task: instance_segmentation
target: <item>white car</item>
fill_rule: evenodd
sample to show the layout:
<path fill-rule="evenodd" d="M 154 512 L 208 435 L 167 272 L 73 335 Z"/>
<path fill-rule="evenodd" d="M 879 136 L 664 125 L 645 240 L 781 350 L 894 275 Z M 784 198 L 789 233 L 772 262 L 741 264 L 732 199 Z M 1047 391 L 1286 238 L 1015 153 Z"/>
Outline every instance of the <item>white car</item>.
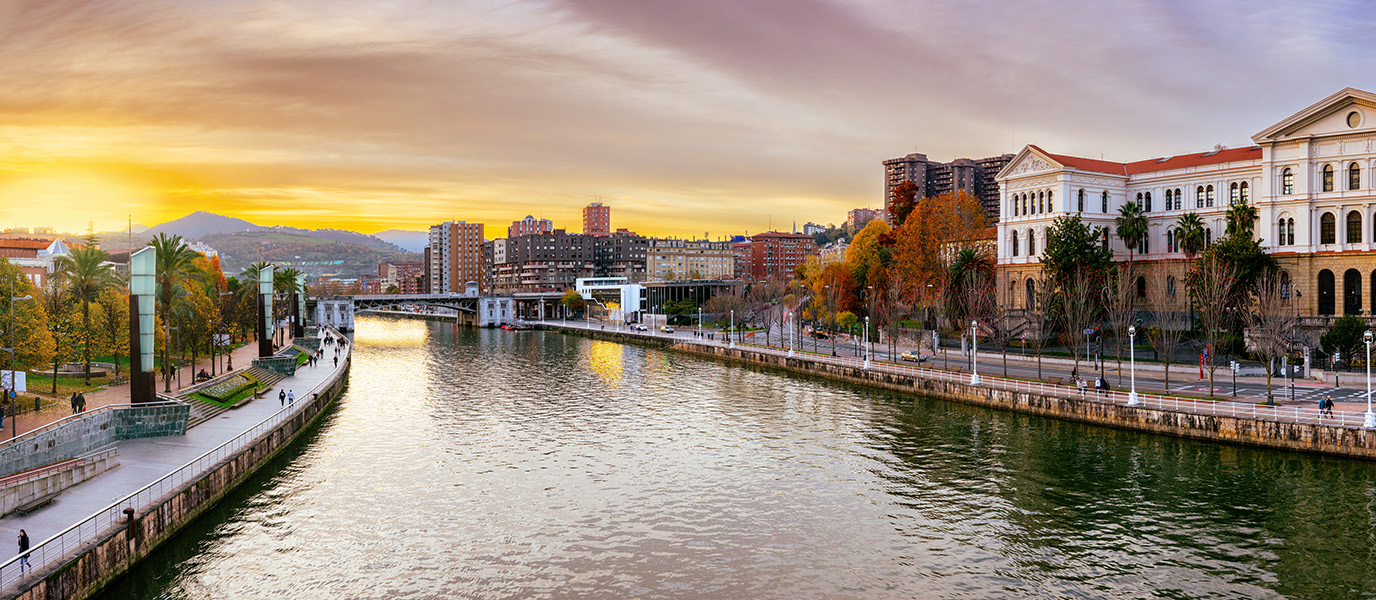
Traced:
<path fill-rule="evenodd" d="M 662 332 L 670 334 L 674 333 L 674 329 L 671 327 L 666 325 L 660 328 Z"/>

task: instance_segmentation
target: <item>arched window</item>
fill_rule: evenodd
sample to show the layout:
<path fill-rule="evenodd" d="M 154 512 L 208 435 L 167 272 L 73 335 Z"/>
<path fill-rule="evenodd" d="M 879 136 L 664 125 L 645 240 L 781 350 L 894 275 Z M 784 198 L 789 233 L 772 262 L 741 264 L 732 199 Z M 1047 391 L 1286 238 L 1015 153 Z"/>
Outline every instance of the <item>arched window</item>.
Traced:
<path fill-rule="evenodd" d="M 1212 228 L 1205 228 L 1206 236 L 1206 247 L 1211 245 L 1212 241 Z"/>
<path fill-rule="evenodd" d="M 1108 203 L 1109 195 L 1107 191 L 1103 191 L 1101 195 L 1101 212 L 1108 213 L 1109 211 Z"/>
<path fill-rule="evenodd" d="M 1291 289 L 1291 279 L 1287 271 L 1282 270 L 1280 273 L 1280 283 L 1279 287 L 1280 297 L 1287 300 L 1290 296 Z"/>
<path fill-rule="evenodd" d="M 1197 208 L 1204 208 L 1204 189 L 1202 186 L 1198 186 L 1196 192 Z"/>
<path fill-rule="evenodd" d="M 1349 244 L 1359 244 L 1362 240 L 1362 217 L 1360 213 L 1354 210 L 1349 212 L 1346 218 L 1347 230 L 1346 242 Z"/>
<path fill-rule="evenodd" d="M 1214 186 L 1210 185 L 1206 187 L 1205 198 L 1207 207 L 1213 207 L 1215 198 L 1214 190 Z"/>
<path fill-rule="evenodd" d="M 1046 212 L 1045 207 L 1045 200 L 1044 193 L 1038 191 L 1037 196 L 1037 210 L 1038 214 Z"/>
<path fill-rule="evenodd" d="M 1047 191 L 1047 206 L 1049 211 L 1055 211 L 1054 204 L 1054 191 Z"/>
<path fill-rule="evenodd" d="M 1012 208 L 1010 209 L 1012 216 L 1019 216 L 1019 209 L 1016 195 L 1014 195 L 1010 203 Z"/>
<path fill-rule="evenodd" d="M 1249 186 L 1248 182 L 1243 181 L 1240 185 L 1240 200 L 1245 203 L 1249 200 L 1248 196 Z"/>
<path fill-rule="evenodd" d="M 1167 230 L 1166 239 L 1166 247 L 1168 252 L 1176 252 L 1175 243 L 1175 239 L 1174 230 Z"/>
<path fill-rule="evenodd" d="M 1019 249 L 1020 243 L 1019 236 L 1017 231 L 1011 231 L 1011 244 L 1012 256 L 1015 257 L 1019 256 Z"/>
<path fill-rule="evenodd" d="M 1176 297 L 1176 281 L 1174 276 L 1168 276 L 1166 284 L 1166 292 L 1168 297 Z"/>
<path fill-rule="evenodd" d="M 1287 245 L 1295 245 L 1295 220 L 1291 217 L 1287 222 Z"/>
<path fill-rule="evenodd" d="M 1028 310 L 1032 310 L 1036 309 L 1035 282 L 1032 278 L 1026 279 L 1026 295 L 1025 304 Z"/>
<path fill-rule="evenodd" d="M 1151 192 L 1146 192 L 1145 199 L 1144 212 L 1152 212 L 1152 197 Z"/>
<path fill-rule="evenodd" d="M 1177 188 L 1174 191 L 1175 203 L 1174 208 L 1178 210 L 1182 208 L 1183 196 L 1181 189 Z"/>
<path fill-rule="evenodd" d="M 1173 206 L 1173 192 L 1171 189 L 1167 189 L 1165 193 L 1165 210 L 1172 210 Z"/>
<path fill-rule="evenodd" d="M 1360 314 L 1362 309 L 1361 278 L 1360 272 L 1355 269 L 1348 269 L 1344 275 L 1344 307 L 1343 314 L 1348 315 L 1353 315 Z"/>
<path fill-rule="evenodd" d="M 1143 195 L 1140 191 L 1136 196 L 1136 202 L 1139 207 L 1144 206 L 1143 197 Z"/>
<path fill-rule="evenodd" d="M 1291 169 L 1287 167 L 1282 171 L 1281 194 L 1293 194 L 1294 188 L 1294 182 L 1293 173 Z"/>
<path fill-rule="evenodd" d="M 1237 205 L 1240 200 L 1240 189 L 1238 183 L 1235 182 L 1230 185 L 1230 205 Z"/>
<path fill-rule="evenodd" d="M 1322 192 L 1329 192 L 1334 191 L 1334 167 L 1330 164 L 1323 165 L 1322 174 Z"/>
<path fill-rule="evenodd" d="M 1144 235 L 1140 238 L 1138 250 L 1138 254 L 1144 254 L 1144 255 L 1149 253 L 1149 236 Z"/>
<path fill-rule="evenodd" d="M 1146 293 L 1147 287 L 1145 277 L 1139 276 L 1135 283 L 1136 290 L 1136 294 L 1138 298 L 1146 298 Z"/>
<path fill-rule="evenodd" d="M 1331 270 L 1324 269 L 1319 272 L 1317 284 L 1318 300 L 1317 300 L 1319 315 L 1332 315 L 1335 311 L 1335 277 Z"/>
<path fill-rule="evenodd" d="M 1348 190 L 1359 190 L 1360 188 L 1361 171 L 1358 163 L 1354 162 L 1349 166 L 1348 173 Z"/>
<path fill-rule="evenodd" d="M 1084 212 L 1085 190 L 1081 189 L 1078 192 L 1077 212 Z"/>
<path fill-rule="evenodd" d="M 1036 256 L 1036 249 L 1035 234 L 1033 230 L 1029 229 L 1027 232 L 1028 256 Z"/>
<path fill-rule="evenodd" d="M 1103 232 L 1101 236 L 1101 244 L 1103 249 L 1107 250 L 1109 247 L 1109 236 L 1107 228 L 1103 228 Z"/>
<path fill-rule="evenodd" d="M 1027 194 L 1022 194 L 1021 196 L 1022 214 L 1025 215 L 1031 214 L 1029 212 L 1029 208 L 1027 200 Z"/>
<path fill-rule="evenodd" d="M 1277 245 L 1283 246 L 1286 245 L 1286 218 L 1282 218 L 1278 220 L 1278 241 Z"/>
<path fill-rule="evenodd" d="M 1320 240 L 1320 244 L 1336 244 L 1336 238 L 1335 223 L 1336 219 L 1333 213 L 1324 213 L 1321 217 Z"/>

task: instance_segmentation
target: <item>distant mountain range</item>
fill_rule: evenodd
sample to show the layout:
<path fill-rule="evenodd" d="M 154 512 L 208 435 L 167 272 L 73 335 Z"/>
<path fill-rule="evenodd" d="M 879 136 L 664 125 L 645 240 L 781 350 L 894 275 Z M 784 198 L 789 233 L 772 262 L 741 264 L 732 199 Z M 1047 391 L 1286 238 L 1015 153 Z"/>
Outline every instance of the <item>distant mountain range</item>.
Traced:
<path fill-rule="evenodd" d="M 157 225 L 135 234 L 136 242 L 143 243 L 161 234 L 179 235 L 188 240 L 193 240 L 212 235 L 248 232 L 273 232 L 357 244 L 384 253 L 405 253 L 409 249 L 376 236 L 338 229 L 305 229 L 281 226 L 262 226 L 243 219 L 224 216 L 204 211 L 197 211 L 178 219 Z"/>
<path fill-rule="evenodd" d="M 409 252 L 416 253 L 422 253 L 429 243 L 429 235 L 428 231 L 415 231 L 391 229 L 372 234 L 376 237 L 405 249 Z"/>

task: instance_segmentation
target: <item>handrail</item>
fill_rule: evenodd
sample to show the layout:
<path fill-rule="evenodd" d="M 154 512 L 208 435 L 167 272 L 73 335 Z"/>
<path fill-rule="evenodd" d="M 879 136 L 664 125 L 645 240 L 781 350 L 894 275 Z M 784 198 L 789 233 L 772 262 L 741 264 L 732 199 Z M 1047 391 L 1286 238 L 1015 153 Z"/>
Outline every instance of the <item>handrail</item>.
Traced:
<path fill-rule="evenodd" d="M 45 466 L 0 478 L 0 489 L 11 487 L 50 475 L 53 472 L 66 469 L 70 467 L 97 461 L 118 453 L 116 448 L 109 447 L 105 449 L 51 464 Z"/>
<path fill-rule="evenodd" d="M 141 403 L 132 403 L 105 405 L 91 410 L 70 415 L 19 435 L 8 440 L 0 441 L 0 452 L 12 445 L 27 441 L 32 437 L 73 421 L 94 416 L 103 413 L 122 409 L 165 406 L 170 405 L 184 405 L 185 403 L 175 400 L 160 400 L 155 402 Z"/>
<path fill-rule="evenodd" d="M 306 406 L 306 401 L 281 409 L 234 438 L 210 450 L 155 481 L 111 504 L 32 547 L 28 553 L 31 573 L 67 556 L 69 552 L 73 551 L 101 535 L 124 518 L 123 511 L 127 508 L 142 510 L 189 482 L 196 480 L 211 468 L 268 432 Z M 0 564 L 0 589 L 8 588 L 24 576 L 16 565 L 21 557 L 15 556 Z M 302 398 L 334 383 L 334 379 L 327 379 L 304 391 Z M 352 354 L 353 344 L 346 346 L 346 357 Z M 328 327 L 342 337 L 333 327 Z"/>

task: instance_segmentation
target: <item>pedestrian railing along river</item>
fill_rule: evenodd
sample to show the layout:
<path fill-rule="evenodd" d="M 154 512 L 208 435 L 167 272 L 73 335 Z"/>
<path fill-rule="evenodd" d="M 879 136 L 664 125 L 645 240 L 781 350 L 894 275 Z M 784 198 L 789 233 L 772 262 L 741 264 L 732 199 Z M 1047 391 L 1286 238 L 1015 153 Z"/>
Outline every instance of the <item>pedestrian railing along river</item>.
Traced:
<path fill-rule="evenodd" d="M 1332 417 L 1325 416 L 1316 408 L 1285 407 L 1251 403 L 1177 397 L 1137 392 L 1137 407 L 1175 412 L 1244 418 L 1267 421 L 1302 423 L 1337 427 L 1360 428 L 1364 427 L 1364 413 L 1334 412 Z M 980 374 L 978 386 L 1054 397 L 1082 399 L 1089 401 L 1129 406 L 1129 393 L 1122 391 L 1100 391 L 1088 388 L 1000 377 Z M 973 375 L 926 367 L 871 361 L 869 370 L 899 374 L 921 379 L 970 384 Z M 708 347 L 725 347 L 730 343 L 723 340 L 710 341 L 702 338 L 650 331 L 636 331 L 621 327 L 616 333 Z M 855 357 L 836 357 L 798 351 L 794 352 L 796 359 L 863 369 L 865 360 Z M 750 351 L 786 357 L 789 350 L 738 342 L 736 346 Z M 612 332 L 612 330 L 546 321 L 547 326 Z"/>
<path fill-rule="evenodd" d="M 308 402 L 303 402 L 283 408 L 243 433 L 194 459 L 176 470 L 100 510 L 81 521 L 31 547 L 29 563 L 32 569 L 39 570 L 55 562 L 69 559 L 71 553 L 89 544 L 97 542 L 117 526 L 127 521 L 124 510 L 144 511 L 187 484 L 196 481 L 225 459 L 229 458 L 290 418 Z M 0 589 L 7 589 L 31 572 L 20 573 L 18 555 L 0 565 Z M 332 384 L 333 378 L 329 377 L 299 395 L 302 400 Z M 336 331 L 331 332 L 337 337 L 343 337 Z M 353 346 L 348 346 L 345 352 L 351 352 Z"/>

